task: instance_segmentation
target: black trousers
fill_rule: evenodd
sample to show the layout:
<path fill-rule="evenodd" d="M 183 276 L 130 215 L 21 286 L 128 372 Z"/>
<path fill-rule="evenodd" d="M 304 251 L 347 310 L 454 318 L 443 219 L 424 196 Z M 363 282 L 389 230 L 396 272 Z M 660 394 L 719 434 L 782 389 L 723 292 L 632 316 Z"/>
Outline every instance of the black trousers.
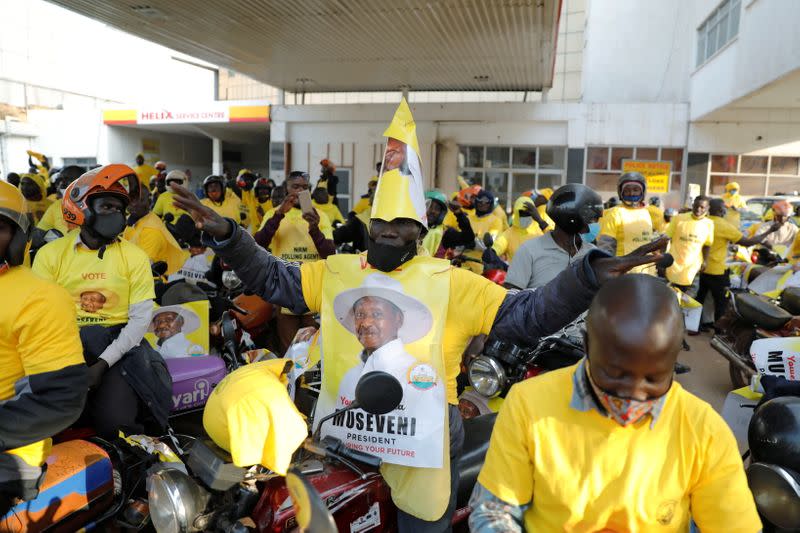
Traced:
<path fill-rule="evenodd" d="M 450 443 L 450 463 L 451 485 L 450 501 L 444 515 L 437 521 L 425 521 L 398 509 L 398 533 L 442 533 L 452 531 L 451 522 L 455 510 L 459 480 L 458 461 L 461 455 L 464 439 L 464 430 L 462 418 L 457 406 L 448 404 Z"/>
<path fill-rule="evenodd" d="M 714 318 L 717 322 L 724 314 L 728 305 L 727 292 L 731 280 L 727 271 L 724 275 L 713 275 L 704 273 L 700 275 L 699 288 L 697 295 L 698 301 L 702 304 L 710 291 L 714 304 Z"/>
<path fill-rule="evenodd" d="M 684 285 L 672 284 L 677 288 L 692 298 L 697 299 L 699 288 L 699 275 L 695 276 L 695 277 L 690 285 Z"/>
<path fill-rule="evenodd" d="M 140 412 L 140 398 L 123 376 L 121 362 L 120 360 L 106 371 L 99 386 L 90 392 L 80 422 L 89 424 L 102 439 L 111 440 L 117 438 L 120 430 L 127 435 L 144 433 L 144 426 L 138 420 Z M 84 326 L 80 331 L 86 363 L 92 365 L 117 336 L 122 327 Z"/>

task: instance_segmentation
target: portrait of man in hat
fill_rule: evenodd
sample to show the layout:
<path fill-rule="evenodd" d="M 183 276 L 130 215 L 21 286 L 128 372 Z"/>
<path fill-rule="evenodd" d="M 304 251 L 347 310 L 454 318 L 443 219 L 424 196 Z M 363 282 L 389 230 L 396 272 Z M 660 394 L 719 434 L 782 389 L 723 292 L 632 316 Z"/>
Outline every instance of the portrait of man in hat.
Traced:
<path fill-rule="evenodd" d="M 191 341 L 185 336 L 199 329 L 200 319 L 196 313 L 189 309 L 179 305 L 161 307 L 154 312 L 148 331 L 154 334 L 157 339 L 156 348 L 164 359 L 171 358 L 189 357 L 195 355 L 204 355 L 204 349 Z"/>
<path fill-rule="evenodd" d="M 406 351 L 405 345 L 423 338 L 432 328 L 432 314 L 424 303 L 405 293 L 400 282 L 383 274 L 371 274 L 360 287 L 342 292 L 334 300 L 334 311 L 339 322 L 357 338 L 362 347 L 359 364 L 346 373 L 340 384 L 338 402 L 344 397 L 352 401 L 357 382 L 362 374 L 376 370 L 387 372 L 395 376 L 404 387 L 404 404 L 409 399 L 408 395 L 428 390 L 441 381 L 432 366 L 421 361 Z"/>

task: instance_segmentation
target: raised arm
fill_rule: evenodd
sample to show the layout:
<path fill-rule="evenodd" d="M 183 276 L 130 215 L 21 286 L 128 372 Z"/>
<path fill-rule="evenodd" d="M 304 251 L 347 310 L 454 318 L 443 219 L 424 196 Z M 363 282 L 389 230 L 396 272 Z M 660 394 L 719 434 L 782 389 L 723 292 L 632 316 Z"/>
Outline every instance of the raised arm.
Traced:
<path fill-rule="evenodd" d="M 309 310 L 303 297 L 299 264 L 286 262 L 273 256 L 255 242 L 251 236 L 232 220 L 223 218 L 207 207 L 202 205 L 192 193 L 183 187 L 171 183 L 175 195 L 174 204 L 188 212 L 195 221 L 197 228 L 202 230 L 204 243 L 208 246 L 235 271 L 247 289 L 257 294 L 266 301 L 282 306 L 297 314 L 302 314 Z"/>

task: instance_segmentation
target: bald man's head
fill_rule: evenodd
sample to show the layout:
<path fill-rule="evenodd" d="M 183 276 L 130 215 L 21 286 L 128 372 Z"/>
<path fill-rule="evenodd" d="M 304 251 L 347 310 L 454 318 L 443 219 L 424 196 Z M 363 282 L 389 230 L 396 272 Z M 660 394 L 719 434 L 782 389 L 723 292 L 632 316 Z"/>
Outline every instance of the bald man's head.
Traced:
<path fill-rule="evenodd" d="M 598 387 L 611 394 L 622 397 L 644 400 L 661 396 L 668 391 L 672 381 L 674 365 L 681 347 L 684 333 L 684 319 L 674 292 L 655 277 L 641 274 L 629 274 L 611 280 L 598 291 L 590 307 L 587 319 L 586 345 L 592 377 Z"/>

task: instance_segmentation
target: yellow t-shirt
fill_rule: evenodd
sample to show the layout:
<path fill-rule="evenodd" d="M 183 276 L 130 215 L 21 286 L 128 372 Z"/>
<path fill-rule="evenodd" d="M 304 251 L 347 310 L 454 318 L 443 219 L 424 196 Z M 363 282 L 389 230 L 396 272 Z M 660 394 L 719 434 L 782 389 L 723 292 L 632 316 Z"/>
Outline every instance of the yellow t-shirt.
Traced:
<path fill-rule="evenodd" d="M 536 222 L 534 220 L 528 227 L 524 229 L 518 226 L 512 226 L 501 234 L 495 241 L 493 247 L 494 251 L 500 256 L 506 255 L 506 260 L 510 262 L 521 245 L 528 240 L 543 235 L 543 233 Z"/>
<path fill-rule="evenodd" d="M 667 280 L 679 285 L 691 285 L 695 277 L 702 267 L 703 259 L 702 249 L 706 246 L 710 247 L 714 240 L 714 222 L 707 217 L 695 219 L 692 213 L 683 213 L 672 218 L 666 233 L 671 239 L 670 252 L 674 258 L 674 263 L 666 271 Z"/>
<path fill-rule="evenodd" d="M 40 222 L 49 208 L 53 203 L 50 199 L 44 198 L 43 200 L 35 201 L 26 201 L 29 213 L 33 216 L 34 222 L 36 225 Z"/>
<path fill-rule="evenodd" d="M 372 207 L 369 202 L 369 198 L 361 197 L 352 210 L 357 214 L 368 210 Z"/>
<path fill-rule="evenodd" d="M 169 275 L 178 271 L 189 257 L 189 251 L 183 250 L 158 216 L 151 212 L 138 220 L 134 226 L 127 226 L 123 233 L 122 238 L 134 244 L 144 251 L 152 262 L 165 261 L 168 267 L 165 274 Z"/>
<path fill-rule="evenodd" d="M 241 215 L 244 209 L 242 204 L 238 197 L 232 193 L 227 195 L 221 204 L 214 202 L 208 198 L 201 199 L 202 204 L 210 208 L 221 216 L 232 219 L 238 223 L 242 223 Z"/>
<path fill-rule="evenodd" d="M 172 222 L 176 222 L 179 217 L 184 214 L 188 214 L 187 212 L 174 206 L 173 201 L 174 197 L 174 193 L 168 190 L 159 195 L 153 208 L 152 212 L 159 217 L 163 218 L 165 214 L 169 213 L 173 215 L 174 219 Z"/>
<path fill-rule="evenodd" d="M 508 220 L 508 215 L 502 205 L 498 204 L 493 211 L 493 214 L 501 221 L 502 227 L 502 231 L 504 231 L 510 227 Z"/>
<path fill-rule="evenodd" d="M 704 272 L 710 275 L 721 275 L 725 273 L 727 269 L 726 262 L 728 251 L 728 244 L 737 242 L 743 238 L 743 234 L 734 226 L 721 217 L 713 216 L 708 217 L 714 224 L 714 234 L 707 261 L 707 266 Z"/>
<path fill-rule="evenodd" d="M 63 217 L 60 200 L 56 200 L 49 206 L 42 217 L 37 224 L 37 228 L 47 231 L 53 229 L 60 231 L 64 235 L 69 231 L 67 224 Z"/>
<path fill-rule="evenodd" d="M 152 166 L 147 164 L 132 167 L 142 187 L 149 188 L 150 178 L 158 173 L 157 169 Z"/>
<path fill-rule="evenodd" d="M 482 241 L 485 233 L 489 233 L 495 241 L 503 231 L 503 227 L 502 220 L 493 213 L 478 217 L 473 209 L 469 214 L 470 223 L 475 234 L 476 240 Z M 463 263 L 463 267 L 477 274 L 481 274 L 483 270 L 482 262 L 468 261 Z M 464 255 L 479 260 L 482 258 L 482 249 L 476 248 L 465 251 Z"/>
<path fill-rule="evenodd" d="M 443 237 L 444 229 L 442 225 L 440 225 L 429 229 L 422 241 L 422 248 L 426 251 L 429 256 L 434 257 L 440 246 Z"/>
<path fill-rule="evenodd" d="M 446 376 L 447 400 L 450 404 L 458 404 L 456 379 L 461 371 L 462 355 L 472 337 L 482 334 L 488 334 L 494 322 L 496 314 L 506 295 L 506 289 L 480 276 L 466 270 L 457 268 L 450 268 L 450 282 L 449 299 L 444 327 L 443 352 Z M 310 311 L 316 313 L 321 309 L 323 276 L 328 264 L 325 260 L 301 264 L 301 281 L 304 300 Z"/>
<path fill-rule="evenodd" d="M 307 437 L 306 423 L 288 395 L 285 376 L 280 377 L 287 361 L 281 358 L 247 365 L 226 376 L 212 392 L 204 409 L 203 418 L 204 429 L 216 444 L 229 452 L 236 466 L 245 467 L 260 464 L 281 475 L 285 475 L 294 452 Z"/>
<path fill-rule="evenodd" d="M 16 396 L 15 385 L 25 376 L 57 371 L 65 367 L 84 363 L 83 351 L 77 329 L 75 311 L 71 298 L 65 290 L 36 276 L 26 267 L 13 267 L 0 276 L 0 290 L 6 300 L 0 308 L 0 402 Z M 32 466 L 41 466 L 50 452 L 51 440 L 46 439 L 4 452 L 16 455 Z"/>
<path fill-rule="evenodd" d="M 659 233 L 663 233 L 666 225 L 664 217 L 663 210 L 655 205 L 649 204 L 648 203 L 647 208 L 650 214 L 652 223 L 653 231 Z"/>
<path fill-rule="evenodd" d="M 650 242 L 653 237 L 653 230 L 652 219 L 648 210 L 644 208 L 633 208 L 622 205 L 605 211 L 602 219 L 602 223 L 599 235 L 604 235 L 615 239 L 617 243 L 616 256 L 626 255 L 641 246 Z"/>
<path fill-rule="evenodd" d="M 525 530 L 539 532 L 573 531 L 578 532 L 687 532 L 691 515 L 702 532 L 753 533 L 762 528 L 749 490 L 735 439 L 724 421 L 708 404 L 687 392 L 674 381 L 655 425 L 650 417 L 624 428 L 595 409 L 579 411 L 570 407 L 575 366 L 554 371 L 514 385 L 504 402 L 493 430 L 490 447 L 478 481 L 495 496 L 513 505 L 533 504 L 524 514 Z"/>
<path fill-rule="evenodd" d="M 318 212 L 325 213 L 329 220 L 331 224 L 338 222 L 342 224 L 344 220 L 340 210 L 336 205 L 332 204 L 320 204 L 315 201 L 312 201 L 312 205 Z"/>
<path fill-rule="evenodd" d="M 33 266 L 34 273 L 65 288 L 71 295 L 77 311 L 78 326 L 99 324 L 109 326 L 126 323 L 128 319 L 128 307 L 134 304 L 155 298 L 150 260 L 143 250 L 124 239 L 107 246 L 103 258 L 99 259 L 97 250 L 91 250 L 78 242 L 79 230 L 75 229 L 64 237 L 49 243 L 38 251 Z"/>
<path fill-rule="evenodd" d="M 300 262 L 309 261 L 315 261 L 321 259 L 309 233 L 308 223 L 302 217 L 302 210 L 293 207 L 283 218 L 270 244 L 269 248 L 275 256 L 288 261 Z M 332 239 L 332 229 L 328 216 L 319 211 L 319 229 L 327 239 Z M 275 214 L 275 209 L 265 214 L 262 224 L 262 229 L 268 220 Z"/>

